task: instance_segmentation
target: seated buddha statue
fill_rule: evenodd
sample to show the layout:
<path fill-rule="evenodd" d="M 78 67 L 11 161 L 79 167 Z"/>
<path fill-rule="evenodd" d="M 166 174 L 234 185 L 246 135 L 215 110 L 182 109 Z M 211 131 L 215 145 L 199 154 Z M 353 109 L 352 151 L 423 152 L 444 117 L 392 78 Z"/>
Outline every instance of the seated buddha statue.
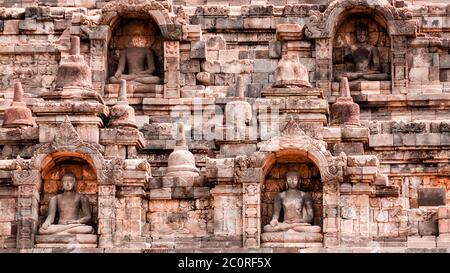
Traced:
<path fill-rule="evenodd" d="M 344 56 L 344 61 L 348 62 L 353 64 L 353 71 L 342 72 L 335 75 L 335 80 L 340 81 L 342 77 L 346 77 L 350 81 L 358 80 L 375 81 L 389 80 L 389 74 L 381 70 L 380 57 L 378 48 L 368 43 L 368 26 L 360 21 L 356 26 L 355 32 L 356 36 L 356 43 L 350 46 L 350 53 Z"/>
<path fill-rule="evenodd" d="M 64 192 L 55 196 L 50 199 L 48 214 L 46 219 L 39 230 L 39 234 L 46 235 L 56 235 L 79 234 L 90 234 L 94 233 L 93 226 L 87 225 L 91 220 L 91 213 L 88 199 L 84 196 L 74 191 L 76 183 L 76 177 L 71 173 L 66 173 L 61 180 Z M 54 223 L 57 214 L 59 216 L 58 223 Z"/>
<path fill-rule="evenodd" d="M 119 84 L 122 79 L 135 86 L 153 84 L 159 84 L 161 81 L 159 77 L 155 75 L 156 70 L 155 63 L 155 57 L 151 49 L 143 46 L 139 46 L 138 36 L 134 41 L 130 41 L 131 47 L 124 49 L 120 52 L 118 66 L 113 76 L 109 78 L 110 83 L 115 83 Z"/>
<path fill-rule="evenodd" d="M 275 196 L 272 218 L 269 224 L 265 225 L 261 237 L 262 243 L 271 243 L 275 245 L 266 245 L 275 247 L 279 244 L 293 243 L 295 247 L 295 244 L 315 243 L 321 243 L 323 238 L 321 231 L 321 227 L 311 225 L 314 218 L 314 213 L 312 197 L 310 193 L 302 191 L 298 189 L 299 177 L 297 172 L 287 172 L 286 177 L 288 188 L 287 190 L 279 193 Z M 280 216 L 282 210 L 284 212 L 283 221 L 280 223 Z M 297 247 L 302 247 L 305 245 L 300 245 Z"/>
<path fill-rule="evenodd" d="M 288 186 L 288 190 L 279 193 L 275 196 L 273 213 L 271 222 L 264 227 L 264 231 L 270 232 L 275 231 L 286 231 L 290 229 L 294 229 L 299 226 L 304 226 L 309 225 L 313 220 L 314 215 L 312 198 L 310 194 L 299 190 L 298 188 L 298 174 L 295 172 L 287 172 L 286 177 Z M 279 221 L 281 209 L 284 213 L 284 221 L 280 223 Z M 303 215 L 303 208 L 306 208 L 306 215 Z"/>

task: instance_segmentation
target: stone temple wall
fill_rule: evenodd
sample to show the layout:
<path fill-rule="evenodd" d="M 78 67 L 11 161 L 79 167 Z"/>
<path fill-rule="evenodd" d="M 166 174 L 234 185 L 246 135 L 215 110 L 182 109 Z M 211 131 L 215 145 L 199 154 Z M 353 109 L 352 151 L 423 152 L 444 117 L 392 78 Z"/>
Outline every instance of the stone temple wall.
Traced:
<path fill-rule="evenodd" d="M 450 4 L 445 0 L 227 0 L 118 0 L 106 1 L 84 0 L 0 0 L 0 225 L 0 251 L 57 251 L 76 246 L 101 252 L 110 249 L 153 251 L 186 251 L 193 248 L 208 251 L 229 248 L 238 251 L 258 250 L 304 252 L 349 250 L 360 251 L 417 251 L 428 248 L 446 250 L 450 245 L 450 152 Z M 263 228 L 271 221 L 275 196 L 286 190 L 285 173 L 296 169 L 302 181 L 299 189 L 312 194 L 314 213 L 312 225 L 319 235 L 280 239 Z M 93 234 L 45 236 L 39 231 L 47 216 L 50 198 L 61 192 L 61 178 L 70 171 L 78 180 L 76 192 L 87 197 L 92 215 Z M 125 48 L 149 48 L 132 56 L 121 73 L 117 74 Z M 154 72 L 146 61 L 151 56 Z M 184 127 L 181 140 L 176 131 Z M 132 72 L 134 65 L 144 71 Z M 357 37 L 363 31 L 368 37 Z"/>

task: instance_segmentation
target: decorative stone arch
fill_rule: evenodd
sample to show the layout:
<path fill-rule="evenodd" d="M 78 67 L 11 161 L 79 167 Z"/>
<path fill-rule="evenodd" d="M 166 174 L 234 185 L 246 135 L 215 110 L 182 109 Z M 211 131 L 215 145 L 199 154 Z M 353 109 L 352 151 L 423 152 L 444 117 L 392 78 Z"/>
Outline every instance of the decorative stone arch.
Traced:
<path fill-rule="evenodd" d="M 355 13 L 371 13 L 383 19 L 389 26 L 388 30 L 390 35 L 408 35 L 415 36 L 417 27 L 416 22 L 410 19 L 412 18 L 412 14 L 407 8 L 395 8 L 386 0 L 337 0 L 332 2 L 323 13 L 317 11 L 311 15 L 310 20 L 306 25 L 305 35 L 309 38 L 315 39 L 324 38 L 332 38 L 335 33 L 339 23 L 349 15 Z M 401 21 L 401 23 L 395 21 Z"/>
<path fill-rule="evenodd" d="M 108 75 L 108 46 L 112 37 L 113 32 L 120 23 L 122 18 L 147 18 L 152 20 L 158 27 L 161 33 L 163 41 L 163 63 L 160 68 L 164 75 L 164 98 L 180 98 L 179 76 L 180 72 L 179 64 L 180 50 L 180 41 L 185 40 L 190 41 L 190 36 L 196 37 L 201 35 L 201 29 L 199 28 L 200 33 L 196 33 L 189 28 L 189 23 L 188 14 L 181 12 L 174 15 L 170 1 L 146 0 L 113 0 L 103 7 L 101 17 L 97 26 L 93 26 L 88 30 L 90 42 L 91 63 L 91 67 L 93 74 L 93 83 L 99 86 L 103 85 L 107 79 Z"/>
<path fill-rule="evenodd" d="M 305 25 L 305 36 L 310 39 L 315 39 L 316 49 L 316 64 L 317 86 L 331 92 L 332 72 L 332 49 L 334 36 L 341 22 L 351 14 L 372 14 L 378 21 L 382 21 L 386 26 L 386 29 L 391 39 L 391 70 L 392 92 L 397 93 L 405 92 L 407 87 L 407 64 L 406 59 L 407 37 L 416 37 L 418 26 L 417 20 L 412 20 L 412 13 L 406 8 L 396 8 L 390 4 L 387 0 L 336 0 L 330 4 L 324 12 L 314 11 L 310 17 L 310 21 Z"/>
<path fill-rule="evenodd" d="M 108 247 L 112 246 L 112 242 L 114 215 L 103 212 L 114 208 L 115 188 L 115 184 L 121 182 L 123 165 L 117 160 L 107 161 L 103 160 L 102 147 L 82 141 L 67 116 L 56 132 L 54 139 L 51 143 L 44 144 L 36 150 L 33 157 L 29 160 L 25 160 L 19 157 L 15 159 L 13 163 L 15 170 L 12 171 L 12 178 L 14 185 L 18 186 L 19 193 L 18 198 L 18 215 L 20 215 L 18 221 L 17 248 L 32 248 L 34 245 L 34 240 L 38 222 L 39 211 L 40 193 L 42 189 L 42 170 L 48 166 L 48 164 L 56 158 L 61 156 L 78 158 L 84 160 L 95 170 L 98 184 L 98 221 L 99 247 Z M 31 204 L 31 207 L 25 205 L 20 207 L 20 204 Z"/>
<path fill-rule="evenodd" d="M 343 167 L 346 163 L 346 158 L 342 156 L 334 158 L 326 148 L 326 143 L 322 141 L 311 138 L 305 133 L 295 121 L 291 119 L 287 124 L 280 135 L 263 142 L 258 143 L 258 151 L 249 156 L 237 156 L 235 166 L 235 178 L 237 182 L 243 184 L 243 243 L 244 247 L 259 247 L 261 230 L 260 192 L 261 186 L 264 182 L 266 175 L 279 157 L 290 156 L 303 156 L 311 160 L 319 169 L 323 185 L 323 222 L 324 242 L 325 246 L 337 245 L 339 241 L 339 218 L 338 211 L 339 189 L 339 184 L 343 179 Z"/>
<path fill-rule="evenodd" d="M 126 1 L 122 0 L 116 0 L 109 3 L 102 8 L 102 16 L 99 24 L 109 26 L 111 32 L 119 23 L 121 18 L 127 18 L 146 17 L 152 19 L 158 26 L 165 40 L 179 40 L 181 36 L 174 35 L 174 30 L 178 29 L 181 33 L 181 24 L 174 23 L 174 16 L 171 11 L 171 7 L 169 3 L 165 1 L 147 0 L 130 0 Z"/>

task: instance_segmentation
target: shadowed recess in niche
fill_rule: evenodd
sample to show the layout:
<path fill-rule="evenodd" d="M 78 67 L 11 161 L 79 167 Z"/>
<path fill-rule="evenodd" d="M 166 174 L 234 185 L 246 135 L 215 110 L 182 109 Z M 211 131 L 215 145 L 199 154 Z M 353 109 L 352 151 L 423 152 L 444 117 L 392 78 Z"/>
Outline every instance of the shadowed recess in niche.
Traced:
<path fill-rule="evenodd" d="M 88 198 L 92 211 L 92 220 L 95 224 L 97 220 L 97 209 L 98 205 L 97 198 L 98 187 L 96 171 L 88 161 L 80 157 L 76 157 L 71 155 L 55 154 L 57 155 L 49 156 L 44 162 L 41 174 L 43 182 L 43 187 L 41 195 L 39 219 L 41 223 L 47 214 L 48 206 L 50 198 L 62 192 L 62 188 L 61 179 L 66 173 L 70 173 L 74 174 L 77 181 L 76 185 L 75 192 L 83 194 Z"/>
<path fill-rule="evenodd" d="M 163 38 L 157 25 L 150 19 L 122 19 L 120 23 L 115 30 L 109 45 L 108 58 L 108 66 L 109 76 L 112 77 L 117 74 L 121 53 L 123 54 L 125 50 L 132 48 L 136 51 L 137 48 L 142 49 L 138 52 L 131 52 L 126 56 L 134 59 L 135 66 L 131 67 L 125 66 L 122 74 L 126 75 L 142 73 L 147 70 L 153 70 L 149 66 L 149 62 L 145 62 L 148 52 L 151 56 L 152 54 L 150 63 L 153 63 L 154 71 L 149 71 L 140 76 L 146 74 L 161 78 L 163 78 L 163 69 L 160 68 L 163 63 Z M 123 79 L 132 80 L 129 77 Z M 142 82 L 146 84 L 151 82 Z M 141 69 L 143 71 L 136 71 Z"/>
<path fill-rule="evenodd" d="M 286 173 L 293 171 L 299 172 L 299 182 L 298 189 L 302 191 L 310 193 L 313 199 L 314 214 L 313 225 L 322 226 L 323 203 L 322 200 L 322 183 L 319 170 L 313 163 L 306 159 L 305 162 L 299 163 L 275 163 L 267 174 L 262 188 L 261 209 L 262 224 L 263 226 L 270 223 L 273 211 L 274 198 L 278 193 L 288 189 L 286 181 Z M 280 216 L 280 221 L 283 221 L 283 212 Z"/>
<path fill-rule="evenodd" d="M 384 22 L 381 18 L 375 18 L 376 16 L 358 14 L 350 16 L 341 24 L 336 33 L 333 43 L 333 72 L 334 80 L 338 81 L 343 77 L 347 77 L 349 81 L 382 81 L 389 80 L 390 70 L 390 63 L 389 59 L 390 53 L 390 38 L 386 30 L 386 26 Z"/>

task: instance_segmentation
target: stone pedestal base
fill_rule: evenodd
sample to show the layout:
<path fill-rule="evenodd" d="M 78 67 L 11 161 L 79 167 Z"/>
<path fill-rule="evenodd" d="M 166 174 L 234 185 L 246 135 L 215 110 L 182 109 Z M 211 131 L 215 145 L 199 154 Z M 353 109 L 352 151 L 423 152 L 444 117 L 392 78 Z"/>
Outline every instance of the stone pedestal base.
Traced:
<path fill-rule="evenodd" d="M 127 81 L 127 93 L 129 98 L 141 98 L 145 97 L 162 98 L 163 94 L 164 85 L 154 84 L 133 84 Z M 116 98 L 120 88 L 120 84 L 105 84 L 105 98 Z"/>
<path fill-rule="evenodd" d="M 349 83 L 351 92 L 352 91 L 359 91 L 363 94 L 380 94 L 381 90 L 389 90 L 391 86 L 391 82 L 389 81 L 366 81 L 359 80 L 355 81 L 350 81 Z"/>
<path fill-rule="evenodd" d="M 97 247 L 97 235 L 93 234 L 75 234 L 71 235 L 36 235 L 36 241 L 35 248 L 93 248 Z"/>
<path fill-rule="evenodd" d="M 323 247 L 323 235 L 319 232 L 298 232 L 293 230 L 289 230 L 285 232 L 266 232 L 261 235 L 261 247 L 286 247 L 309 248 L 316 248 Z M 320 230 L 320 226 L 316 228 Z M 307 228 L 311 228 L 311 226 Z"/>
<path fill-rule="evenodd" d="M 44 100 L 49 101 L 57 102 L 70 100 L 77 101 L 81 101 L 93 103 L 98 102 L 103 104 L 103 100 L 101 96 L 95 91 L 91 88 L 85 88 L 74 86 L 67 86 L 59 90 L 45 91 L 41 96 Z"/>
<path fill-rule="evenodd" d="M 272 88 L 266 88 L 261 91 L 261 97 L 264 98 L 269 98 L 290 97 L 294 97 L 302 99 L 323 99 L 323 91 L 319 88 L 304 87 L 288 88 L 276 88 L 270 87 Z"/>
<path fill-rule="evenodd" d="M 263 243 L 261 244 L 261 248 L 321 248 L 323 247 L 323 243 L 292 243 L 272 242 L 266 242 L 268 243 Z"/>
<path fill-rule="evenodd" d="M 450 248 L 450 233 L 445 233 L 447 234 L 440 234 L 437 238 L 437 247 L 443 247 Z"/>

